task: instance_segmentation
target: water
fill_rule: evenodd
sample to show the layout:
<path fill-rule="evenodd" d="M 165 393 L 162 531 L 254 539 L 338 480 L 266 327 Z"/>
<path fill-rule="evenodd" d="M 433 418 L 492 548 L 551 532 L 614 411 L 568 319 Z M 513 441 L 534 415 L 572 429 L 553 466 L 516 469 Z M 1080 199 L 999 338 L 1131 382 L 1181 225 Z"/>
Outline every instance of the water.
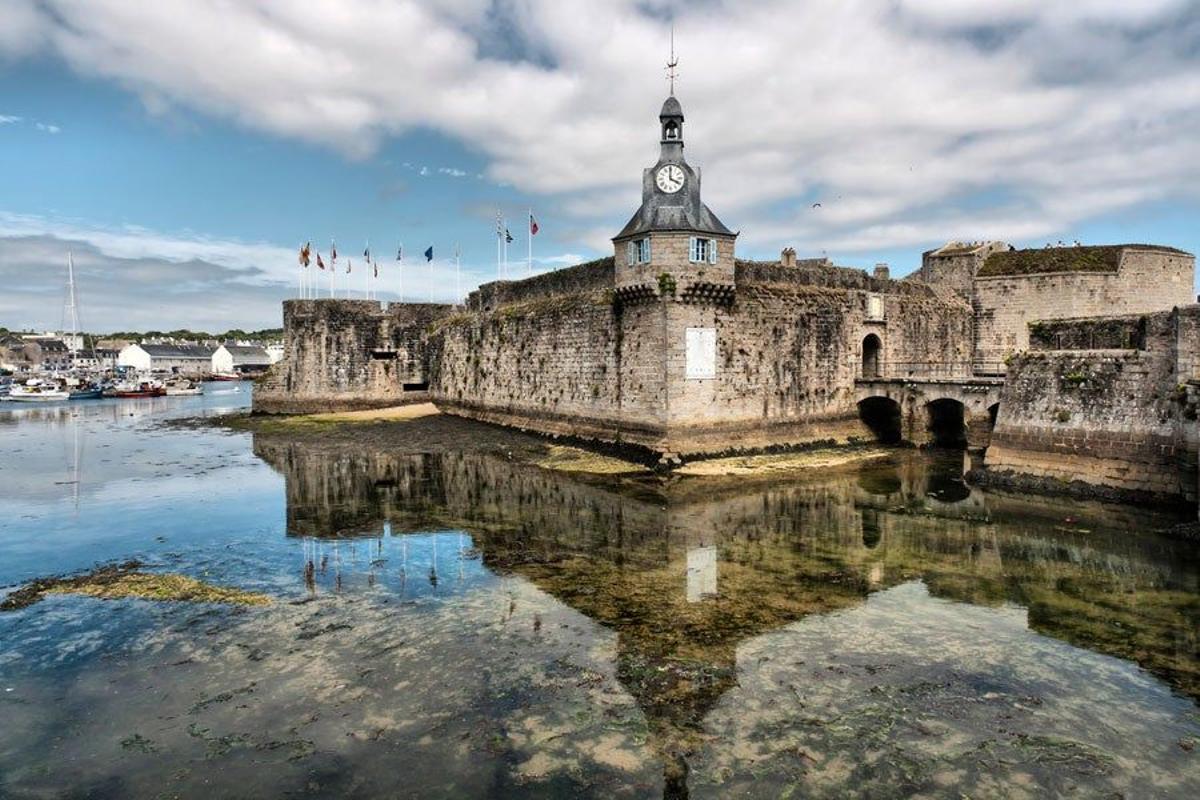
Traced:
<path fill-rule="evenodd" d="M 56 596 L 0 617 L 0 797 L 207 797 L 867 797 L 1200 797 L 1200 547 L 1156 534 L 1177 520 L 1132 509 L 982 494 L 961 482 L 962 457 L 900 453 L 885 461 L 803 479 L 616 481 L 559 474 L 473 451 L 408 454 L 384 447 L 348 446 L 318 435 L 257 435 L 166 425 L 165 420 L 246 406 L 249 385 L 239 393 L 0 409 L 0 586 L 135 557 L 157 570 L 271 595 L 270 606 L 246 607 Z"/>

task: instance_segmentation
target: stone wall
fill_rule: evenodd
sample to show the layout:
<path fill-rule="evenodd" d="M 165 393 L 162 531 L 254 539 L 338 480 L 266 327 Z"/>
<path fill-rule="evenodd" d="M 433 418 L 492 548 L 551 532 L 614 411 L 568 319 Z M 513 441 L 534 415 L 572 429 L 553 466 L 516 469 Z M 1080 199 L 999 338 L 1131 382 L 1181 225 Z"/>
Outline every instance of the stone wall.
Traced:
<path fill-rule="evenodd" d="M 466 304 L 468 308 L 478 311 L 495 309 L 502 305 L 553 296 L 583 292 L 613 287 L 614 281 L 614 257 L 609 257 L 515 281 L 498 281 L 484 284 L 470 294 Z"/>
<path fill-rule="evenodd" d="M 1061 271 L 1043 272 L 1019 269 L 1022 258 L 1030 258 L 1029 251 L 994 254 L 974 281 L 974 303 L 976 315 L 976 360 L 1002 363 L 1006 357 L 1029 346 L 1028 323 L 1074 317 L 1140 314 L 1166 310 L 1193 302 L 1194 257 L 1177 250 L 1144 246 L 1117 246 L 1110 248 L 1052 248 L 1046 252 L 1047 267 Z M 1106 258 L 1083 264 L 1087 269 L 1069 270 L 1054 263 L 1073 252 L 1087 253 L 1102 251 Z M 1011 259 L 1013 268 L 990 269 L 994 258 L 1000 263 Z"/>
<path fill-rule="evenodd" d="M 1195 354 L 1200 345 L 1200 307 L 1195 306 L 1143 316 L 1065 321 L 1041 327 L 1034 342 L 1040 346 L 1053 342 L 1077 345 L 1095 340 L 1098 334 L 1105 344 L 1122 341 L 1127 346 L 1117 349 L 1032 350 L 1013 357 L 1002 393 L 1000 411 L 985 462 L 987 470 L 1041 480 L 1051 484 L 1075 484 L 1105 488 L 1130 496 L 1195 500 L 1197 480 L 1196 391 L 1187 384 L 1193 375 L 1180 370 L 1195 370 Z"/>
<path fill-rule="evenodd" d="M 681 275 L 677 283 L 660 286 L 656 278 L 628 273 L 629 265 L 616 264 L 616 293 L 596 279 L 586 291 L 555 294 L 499 305 L 473 300 L 466 310 L 441 320 L 430 337 L 431 395 L 443 411 L 548 433 L 635 444 L 655 451 L 685 454 L 869 437 L 858 418 L 854 382 L 859 373 L 863 338 L 870 332 L 880 337 L 884 362 L 968 362 L 971 344 L 970 308 L 964 301 L 939 298 L 928 286 L 870 278 L 860 270 L 814 269 L 738 264 L 738 274 L 747 280 L 735 289 L 718 288 L 732 262 L 705 269 L 715 275 Z M 716 376 L 688 379 L 686 341 L 689 327 L 716 330 Z M 882 297 L 883 317 L 868 319 L 868 295 Z M 659 236 L 654 247 L 687 246 Z M 498 297 L 486 286 L 478 297 Z M 805 282 L 810 272 L 820 273 L 814 283 Z M 528 297 L 522 289 L 508 297 Z M 698 286 L 713 295 L 699 297 Z"/>
<path fill-rule="evenodd" d="M 927 284 L 943 286 L 967 299 L 972 298 L 974 277 L 989 255 L 1009 249 L 1009 245 L 1003 242 L 995 241 L 983 243 L 949 243 L 944 247 L 923 253 L 921 268 L 911 278 Z"/>
<path fill-rule="evenodd" d="M 450 312 L 450 306 L 427 304 L 393 304 L 385 309 L 375 300 L 285 300 L 283 311 L 285 335 L 284 357 L 259 381 L 254 394 L 255 413 L 307 413 L 380 407 L 426 399 L 424 336 L 430 325 Z"/>

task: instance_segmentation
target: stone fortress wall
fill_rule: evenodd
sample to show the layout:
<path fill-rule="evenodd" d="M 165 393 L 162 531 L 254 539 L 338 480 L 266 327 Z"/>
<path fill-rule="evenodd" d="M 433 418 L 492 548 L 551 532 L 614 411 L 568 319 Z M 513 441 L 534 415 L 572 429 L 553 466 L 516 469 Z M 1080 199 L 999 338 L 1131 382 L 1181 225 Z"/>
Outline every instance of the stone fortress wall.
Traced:
<path fill-rule="evenodd" d="M 1028 325 L 1035 322 L 1065 318 L 1155 312 L 1193 303 L 1194 256 L 1171 248 L 1142 245 L 1099 247 L 1071 247 L 994 253 L 988 257 L 975 277 L 973 303 L 976 310 L 976 350 L 980 361 L 1001 361 L 1010 354 L 1029 347 Z"/>
<path fill-rule="evenodd" d="M 757 448 L 778 444 L 871 437 L 858 418 L 854 386 L 860 367 L 862 339 L 872 331 L 880 338 L 885 361 L 967 361 L 970 357 L 970 309 L 964 301 L 939 296 L 927 286 L 870 277 L 864 272 L 826 266 L 803 269 L 759 262 L 736 262 L 736 281 L 726 303 L 689 302 L 685 289 L 645 282 L 647 294 L 623 300 L 617 290 L 612 260 L 584 268 L 591 279 L 570 272 L 535 296 L 519 285 L 487 285 L 470 297 L 465 309 L 439 320 L 430 339 L 431 398 L 444 410 L 482 420 L 552 433 L 640 445 L 661 452 L 688 453 Z M 709 328 L 716 331 L 715 373 L 711 378 L 687 379 L 687 328 Z M 883 301 L 878 319 L 868 318 L 868 294 Z"/>
<path fill-rule="evenodd" d="M 1027 484 L 1081 483 L 1147 498 L 1197 500 L 1197 464 L 1200 454 L 1196 423 L 1200 400 L 1200 361 L 1200 306 L 1192 305 L 1151 314 L 1085 318 L 1038 323 L 1031 327 L 1030 349 L 1013 357 L 1006 378 L 998 417 L 985 460 L 989 472 L 1007 477 L 1021 475 Z"/>
<path fill-rule="evenodd" d="M 392 304 L 384 308 L 377 300 L 285 300 L 283 311 L 285 335 L 284 356 L 255 387 L 254 410 L 259 413 L 307 413 L 375 408 L 428 399 L 424 334 L 429 325 L 449 313 L 451 306 L 431 304 Z"/>

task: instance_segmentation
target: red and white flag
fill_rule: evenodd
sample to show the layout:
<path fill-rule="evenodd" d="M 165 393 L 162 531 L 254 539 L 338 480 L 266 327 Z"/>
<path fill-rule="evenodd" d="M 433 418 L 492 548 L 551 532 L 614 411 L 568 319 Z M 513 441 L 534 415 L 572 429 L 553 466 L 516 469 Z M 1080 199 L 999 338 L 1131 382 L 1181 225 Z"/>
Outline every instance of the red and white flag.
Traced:
<path fill-rule="evenodd" d="M 320 253 L 317 253 L 317 265 L 321 270 L 325 270 L 326 268 Z"/>
<path fill-rule="evenodd" d="M 538 224 L 532 214 L 530 214 L 529 221 L 530 231 L 530 235 L 536 235 L 539 230 Z"/>

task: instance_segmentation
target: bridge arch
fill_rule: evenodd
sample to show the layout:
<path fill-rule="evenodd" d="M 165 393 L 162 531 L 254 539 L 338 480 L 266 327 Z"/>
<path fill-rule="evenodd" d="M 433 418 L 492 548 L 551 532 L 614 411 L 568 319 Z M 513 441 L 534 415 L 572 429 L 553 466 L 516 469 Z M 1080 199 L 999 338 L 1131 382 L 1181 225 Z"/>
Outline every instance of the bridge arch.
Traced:
<path fill-rule="evenodd" d="M 861 378 L 878 378 L 881 374 L 881 364 L 882 342 L 879 336 L 874 333 L 869 333 L 864 337 L 861 347 Z"/>
<path fill-rule="evenodd" d="M 892 398 L 880 396 L 872 396 L 862 400 L 857 404 L 860 419 L 879 441 L 886 444 L 899 444 L 903 437 L 900 404 Z"/>
<path fill-rule="evenodd" d="M 925 404 L 928 431 L 930 436 L 929 442 L 931 446 L 960 449 L 966 448 L 968 443 L 966 417 L 966 408 L 963 402 L 957 399 L 942 397 L 930 401 Z"/>

